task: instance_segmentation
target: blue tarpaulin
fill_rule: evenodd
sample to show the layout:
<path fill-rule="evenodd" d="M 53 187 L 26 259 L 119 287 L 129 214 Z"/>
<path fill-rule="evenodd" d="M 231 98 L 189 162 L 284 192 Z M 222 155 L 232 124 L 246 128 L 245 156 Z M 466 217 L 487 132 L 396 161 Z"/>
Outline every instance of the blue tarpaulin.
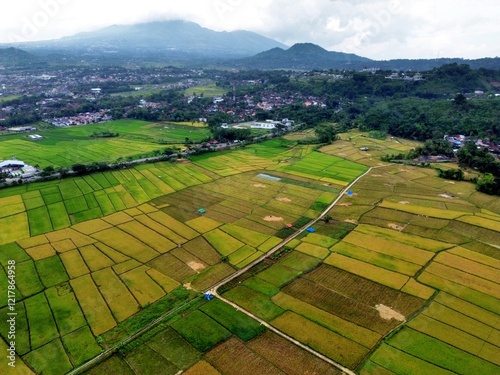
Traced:
<path fill-rule="evenodd" d="M 307 227 L 307 231 L 310 233 L 314 233 L 315 231 L 315 229 L 311 227 L 309 227 L 308 229 Z"/>

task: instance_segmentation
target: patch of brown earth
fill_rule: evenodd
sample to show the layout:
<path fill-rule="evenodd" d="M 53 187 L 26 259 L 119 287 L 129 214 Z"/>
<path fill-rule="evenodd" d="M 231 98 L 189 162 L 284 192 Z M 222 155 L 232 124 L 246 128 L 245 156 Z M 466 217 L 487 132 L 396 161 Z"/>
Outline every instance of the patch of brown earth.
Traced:
<path fill-rule="evenodd" d="M 264 221 L 273 222 L 279 222 L 285 220 L 281 217 L 278 217 L 270 215 L 267 216 L 263 218 Z"/>
<path fill-rule="evenodd" d="M 288 198 L 284 197 L 277 197 L 276 199 L 277 201 L 289 203 L 293 201 L 292 200 Z"/>
<path fill-rule="evenodd" d="M 345 219 L 344 222 L 345 222 L 357 225 L 358 223 L 358 221 L 354 219 Z"/>
<path fill-rule="evenodd" d="M 255 184 L 252 186 L 259 188 L 267 188 L 267 186 L 263 184 L 259 183 Z"/>
<path fill-rule="evenodd" d="M 405 228 L 403 227 L 393 223 L 389 223 L 388 226 L 389 227 L 392 229 L 399 230 L 397 231 L 401 231 Z"/>
<path fill-rule="evenodd" d="M 183 285 L 186 289 L 191 290 L 195 290 L 192 288 L 192 284 L 191 283 L 187 283 Z"/>
<path fill-rule="evenodd" d="M 410 202 L 408 201 L 400 201 L 399 204 L 410 204 Z"/>
<path fill-rule="evenodd" d="M 187 263 L 187 265 L 195 271 L 198 272 L 204 269 L 206 267 L 203 264 L 195 261 L 192 261 Z"/>
<path fill-rule="evenodd" d="M 348 202 L 344 202 L 346 203 L 341 203 L 337 205 L 339 206 L 343 206 L 347 207 L 352 206 L 352 203 Z"/>
<path fill-rule="evenodd" d="M 370 176 L 374 177 L 382 177 L 382 175 L 378 174 L 374 174 Z"/>
<path fill-rule="evenodd" d="M 378 311 L 381 318 L 385 320 L 389 320 L 394 319 L 398 321 L 403 322 L 406 320 L 404 316 L 391 308 L 382 304 L 380 304 L 375 306 L 376 310 Z"/>

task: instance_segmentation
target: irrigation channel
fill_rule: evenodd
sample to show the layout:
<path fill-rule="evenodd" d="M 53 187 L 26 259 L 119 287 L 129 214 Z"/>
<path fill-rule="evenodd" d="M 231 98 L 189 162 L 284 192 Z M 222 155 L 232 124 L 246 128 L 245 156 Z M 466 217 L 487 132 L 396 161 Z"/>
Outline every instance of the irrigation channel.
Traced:
<path fill-rule="evenodd" d="M 155 327 L 167 318 L 191 304 L 196 300 L 204 297 L 207 292 L 234 307 L 239 311 L 245 314 L 258 322 L 270 330 L 337 368 L 349 375 L 356 375 L 354 372 L 284 333 L 232 302 L 225 299 L 218 294 L 218 289 L 240 276 L 256 265 L 280 250 L 291 241 L 300 235 L 310 227 L 320 221 L 359 180 L 371 172 L 375 167 L 370 167 L 366 172 L 359 176 L 340 192 L 337 198 L 317 217 L 299 229 L 259 258 L 211 287 L 198 296 L 171 310 L 162 315 L 137 332 L 110 348 L 104 351 L 99 355 L 71 371 L 66 375 L 76 375 L 88 370 L 94 366 L 110 357 L 121 348 Z"/>

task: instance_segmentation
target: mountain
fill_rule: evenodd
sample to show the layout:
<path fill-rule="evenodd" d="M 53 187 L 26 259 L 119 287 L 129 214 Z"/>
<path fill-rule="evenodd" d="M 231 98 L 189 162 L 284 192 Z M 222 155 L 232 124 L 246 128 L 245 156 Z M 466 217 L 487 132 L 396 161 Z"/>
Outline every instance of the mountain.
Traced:
<path fill-rule="evenodd" d="M 11 48 L 0 49 L 0 66 L 25 66 L 30 65 L 39 61 L 37 57 L 27 52 L 17 48 L 9 47 Z"/>
<path fill-rule="evenodd" d="M 274 48 L 251 57 L 242 59 L 234 63 L 237 65 L 248 68 L 271 69 L 294 69 L 301 70 L 324 69 L 360 69 L 371 63 L 373 60 L 353 54 L 328 51 L 317 45 L 310 43 L 298 43 L 285 50 L 281 48 Z"/>
<path fill-rule="evenodd" d="M 257 54 L 251 57 L 239 59 L 232 62 L 231 66 L 239 68 L 250 69 L 285 69 L 300 70 L 329 69 L 340 70 L 344 69 L 349 70 L 359 70 L 367 68 L 371 68 L 387 70 L 407 70 L 424 71 L 433 69 L 444 65 L 453 63 L 470 65 L 471 68 L 476 69 L 482 68 L 489 69 L 500 69 L 500 57 L 471 60 L 456 58 L 424 59 L 402 59 L 382 61 L 378 61 L 352 54 L 338 52 L 328 51 L 317 45 L 310 43 L 300 43 L 294 45 L 288 49 L 279 48 L 274 48 Z"/>
<path fill-rule="evenodd" d="M 41 42 L 26 43 L 27 47 L 31 47 L 40 50 L 46 49 L 53 50 L 77 50 L 96 55 L 106 53 L 133 56 L 152 56 L 156 55 L 177 58 L 206 57 L 214 57 L 235 58 L 249 56 L 276 47 L 287 48 L 283 44 L 253 32 L 245 31 L 219 32 L 204 28 L 194 22 L 175 20 L 126 25 L 114 25 L 96 31 L 81 33 L 56 40 Z"/>

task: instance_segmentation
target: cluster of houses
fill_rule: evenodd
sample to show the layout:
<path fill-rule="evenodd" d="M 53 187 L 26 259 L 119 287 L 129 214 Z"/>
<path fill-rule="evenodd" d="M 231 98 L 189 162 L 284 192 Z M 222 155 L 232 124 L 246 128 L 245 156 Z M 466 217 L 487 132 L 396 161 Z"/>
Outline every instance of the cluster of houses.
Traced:
<path fill-rule="evenodd" d="M 465 142 L 469 141 L 471 137 L 467 137 L 463 135 L 444 135 L 444 139 L 451 143 L 455 152 L 465 144 Z M 500 153 L 500 145 L 494 143 L 494 142 L 487 140 L 479 139 L 475 141 L 476 146 L 482 148 L 486 148 L 490 152 L 499 155 Z"/>
<path fill-rule="evenodd" d="M 104 111 L 100 111 L 98 112 L 90 112 L 79 114 L 77 116 L 54 118 L 48 119 L 44 119 L 44 121 L 53 125 L 57 127 L 64 127 L 82 125 L 104 122 L 111 121 L 113 117 Z"/>

